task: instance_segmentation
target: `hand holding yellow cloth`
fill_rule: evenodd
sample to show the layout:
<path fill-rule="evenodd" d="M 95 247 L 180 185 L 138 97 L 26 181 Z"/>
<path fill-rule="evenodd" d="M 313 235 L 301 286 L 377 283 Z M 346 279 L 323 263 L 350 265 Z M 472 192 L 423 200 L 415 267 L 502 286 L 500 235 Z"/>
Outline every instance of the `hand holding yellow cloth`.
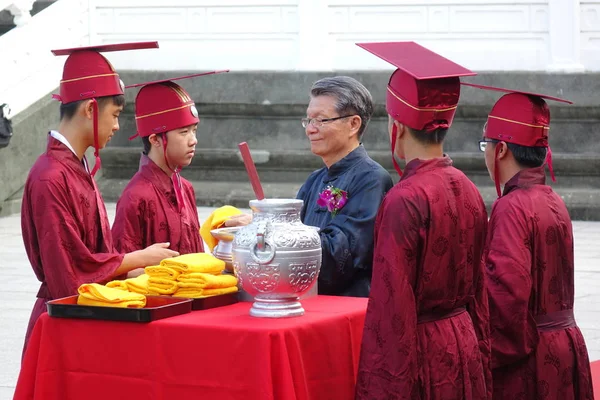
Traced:
<path fill-rule="evenodd" d="M 79 294 L 77 304 L 86 305 L 125 308 L 129 307 L 136 308 L 140 308 L 146 306 L 146 297 L 141 294 L 127 292 L 119 289 L 107 287 L 99 284 L 94 283 L 92 284 L 83 284 L 78 289 Z"/>
<path fill-rule="evenodd" d="M 206 220 L 202 225 L 200 230 L 200 234 L 205 243 L 207 244 L 211 252 L 213 251 L 214 247 L 218 244 L 218 240 L 213 237 L 210 232 L 211 230 L 221 228 L 224 224 L 226 220 L 235 215 L 243 214 L 240 210 L 232 206 L 227 205 L 219 208 L 214 211 Z"/>
<path fill-rule="evenodd" d="M 192 253 L 170 258 L 168 258 L 161 261 L 161 266 L 168 267 L 181 273 L 189 273 L 198 272 L 212 274 L 220 274 L 225 268 L 225 262 L 207 253 Z"/>
<path fill-rule="evenodd" d="M 177 297 L 194 298 L 201 298 L 238 292 L 237 286 L 232 287 L 222 288 L 209 289 L 187 288 L 180 288 L 173 296 Z"/>
<path fill-rule="evenodd" d="M 219 275 L 215 275 L 200 273 L 181 274 L 178 279 L 178 284 L 179 288 L 188 287 L 198 287 L 206 289 L 225 288 L 237 286 L 238 280 L 234 275 L 225 274 Z"/>

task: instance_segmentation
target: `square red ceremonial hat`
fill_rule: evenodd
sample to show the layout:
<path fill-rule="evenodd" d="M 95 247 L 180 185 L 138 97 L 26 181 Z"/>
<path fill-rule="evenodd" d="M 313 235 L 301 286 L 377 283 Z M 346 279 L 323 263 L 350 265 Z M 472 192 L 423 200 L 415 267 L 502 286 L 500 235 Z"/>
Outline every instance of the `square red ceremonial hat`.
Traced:
<path fill-rule="evenodd" d="M 531 147 L 548 147 L 548 136 L 550 120 L 550 111 L 544 99 L 572 104 L 571 101 L 547 95 L 502 88 L 467 83 L 463 82 L 463 85 L 486 90 L 498 91 L 506 93 L 494 105 L 488 116 L 485 135 L 488 138 Z"/>
<path fill-rule="evenodd" d="M 199 120 L 195 103 L 184 89 L 173 81 L 214 74 L 229 72 L 229 70 L 220 70 L 183 76 L 174 78 L 130 85 L 125 88 L 142 87 L 136 97 L 135 104 L 135 113 L 137 132 L 130 140 L 138 136 L 145 137 L 196 124 Z"/>
<path fill-rule="evenodd" d="M 460 92 L 460 76 L 474 76 L 477 74 L 414 42 L 383 42 L 381 43 L 357 43 L 357 45 L 395 66 L 397 70 L 391 75 L 388 85 L 386 104 L 387 112 L 396 120 L 416 130 L 433 130 L 439 127 L 446 128 L 451 125 L 458 103 Z"/>
<path fill-rule="evenodd" d="M 121 51 L 143 49 L 158 48 L 158 42 L 142 42 L 100 45 L 56 50 L 51 51 L 56 56 L 68 55 L 63 71 L 63 75 L 60 85 L 60 94 L 53 96 L 64 104 L 86 99 L 108 96 L 122 95 L 125 87 L 110 62 L 99 52 Z"/>

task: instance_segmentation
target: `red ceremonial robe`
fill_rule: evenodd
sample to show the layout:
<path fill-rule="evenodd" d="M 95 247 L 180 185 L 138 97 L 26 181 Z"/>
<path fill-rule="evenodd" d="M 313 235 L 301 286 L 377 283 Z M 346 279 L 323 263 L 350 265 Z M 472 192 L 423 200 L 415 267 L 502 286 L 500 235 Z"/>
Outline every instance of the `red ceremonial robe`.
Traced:
<path fill-rule="evenodd" d="M 485 399 L 492 395 L 488 383 L 491 379 L 489 364 L 489 319 L 482 258 L 487 225 L 487 213 L 482 199 L 474 184 L 460 171 L 453 167 L 451 159 L 446 156 L 425 161 L 416 159 L 408 163 L 401 180 L 388 193 L 379 210 L 376 222 L 372 286 L 367 311 L 359 366 L 356 399 L 427 399 L 454 400 Z"/>
<path fill-rule="evenodd" d="M 194 189 L 190 182 L 181 177 L 183 189 L 182 193 L 185 203 L 183 209 L 179 213 L 172 180 L 164 171 L 145 155 L 141 156 L 139 171 L 134 176 L 124 190 L 117 204 L 115 220 L 112 228 L 112 232 L 116 248 L 124 252 L 130 252 L 142 249 L 155 243 L 170 242 L 170 249 L 183 254 L 204 252 L 203 244 L 199 231 L 200 227 L 196 205 Z"/>
<path fill-rule="evenodd" d="M 568 212 L 563 201 L 545 182 L 544 167 L 522 170 L 505 184 L 503 196 L 496 201 L 491 213 L 486 250 L 486 266 L 490 313 L 494 399 L 511 399 L 584 400 L 593 398 L 591 374 L 585 341 L 572 316 L 574 297 L 574 256 L 572 226 Z"/>
<path fill-rule="evenodd" d="M 93 179 L 86 170 L 83 164 L 69 148 L 49 135 L 47 150 L 37 160 L 30 171 L 24 188 L 21 219 L 22 233 L 25 249 L 35 274 L 41 284 L 28 326 L 25 341 L 25 348 L 36 321 L 41 313 L 46 312 L 46 301 L 78 294 L 77 288 L 83 283 L 103 283 L 110 280 L 117 268 L 121 265 L 124 255 L 117 252 L 113 246 L 109 223 L 102 198 Z"/>

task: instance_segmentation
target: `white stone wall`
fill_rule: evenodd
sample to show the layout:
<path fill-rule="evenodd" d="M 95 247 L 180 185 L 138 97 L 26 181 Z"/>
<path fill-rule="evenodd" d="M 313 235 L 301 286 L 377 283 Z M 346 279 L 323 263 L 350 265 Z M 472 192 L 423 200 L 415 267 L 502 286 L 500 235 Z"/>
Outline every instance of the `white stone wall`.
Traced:
<path fill-rule="evenodd" d="M 579 36 L 581 55 L 581 63 L 588 69 L 597 71 L 600 70 L 600 0 L 581 0 L 580 9 L 580 15 L 581 27 Z"/>
<path fill-rule="evenodd" d="M 162 48 L 154 54 L 147 52 L 134 57 L 130 54 L 115 54 L 110 56 L 118 68 L 177 70 L 183 69 L 292 70 L 389 69 L 389 65 L 355 46 L 358 41 L 390 41 L 413 40 L 476 71 L 518 70 L 563 71 L 600 71 L 600 0 L 297 0 L 90 0 L 90 35 L 92 43 L 106 43 L 133 40 L 158 40 Z"/>

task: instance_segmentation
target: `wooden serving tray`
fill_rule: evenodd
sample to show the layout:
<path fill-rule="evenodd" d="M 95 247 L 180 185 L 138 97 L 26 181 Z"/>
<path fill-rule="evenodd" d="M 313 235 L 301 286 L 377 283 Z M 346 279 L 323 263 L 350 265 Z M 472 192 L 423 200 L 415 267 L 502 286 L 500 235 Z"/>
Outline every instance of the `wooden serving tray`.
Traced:
<path fill-rule="evenodd" d="M 147 302 L 145 308 L 126 308 L 95 306 L 81 305 L 77 304 L 78 295 L 75 295 L 46 302 L 49 317 L 104 320 L 117 321 L 140 322 L 149 322 L 187 313 L 191 312 L 192 308 L 192 299 L 158 296 L 146 296 Z"/>
<path fill-rule="evenodd" d="M 192 309 L 193 311 L 210 309 L 229 305 L 234 304 L 238 302 L 238 292 L 234 293 L 228 293 L 228 294 L 212 296 L 204 298 L 191 298 L 192 302 Z M 176 296 L 171 298 L 177 298 Z"/>

